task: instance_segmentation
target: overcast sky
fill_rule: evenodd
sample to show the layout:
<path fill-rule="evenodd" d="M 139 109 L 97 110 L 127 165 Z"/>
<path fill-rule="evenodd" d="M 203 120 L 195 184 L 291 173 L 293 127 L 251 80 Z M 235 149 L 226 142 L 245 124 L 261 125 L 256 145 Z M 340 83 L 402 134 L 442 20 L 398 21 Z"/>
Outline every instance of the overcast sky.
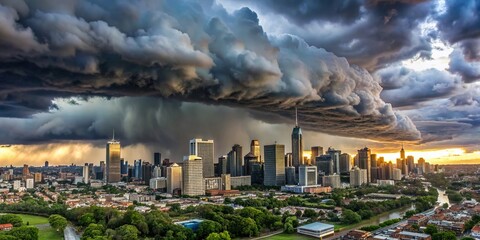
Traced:
<path fill-rule="evenodd" d="M 304 129 L 305 148 L 316 145 L 335 148 L 353 154 L 365 145 L 380 153 L 397 152 L 403 142 L 409 151 L 425 152 L 425 157 L 434 156 L 433 152 L 443 151 L 442 158 L 449 157 L 458 162 L 472 162 L 473 154 L 479 151 L 480 97 L 480 0 L 436 1 L 404 0 L 349 0 L 341 1 L 319 0 L 304 1 L 276 0 L 251 1 L 143 0 L 68 1 L 64 0 L 0 0 L 0 145 L 0 165 L 40 164 L 47 159 L 53 164 L 68 163 L 98 162 L 104 159 L 104 146 L 113 131 L 124 147 L 122 154 L 129 161 L 140 158 L 151 161 L 154 150 L 176 161 L 188 153 L 188 139 L 197 137 L 215 139 L 215 156 L 225 155 L 234 143 L 242 144 L 246 155 L 250 139 L 259 139 L 261 144 L 282 143 L 290 150 L 290 135 L 297 106 L 300 126 Z"/>

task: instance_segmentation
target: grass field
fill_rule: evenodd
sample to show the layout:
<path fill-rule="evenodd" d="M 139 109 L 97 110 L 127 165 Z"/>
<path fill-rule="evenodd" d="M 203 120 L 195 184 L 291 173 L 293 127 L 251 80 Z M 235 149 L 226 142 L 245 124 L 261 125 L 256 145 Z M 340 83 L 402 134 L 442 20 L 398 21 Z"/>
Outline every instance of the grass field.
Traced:
<path fill-rule="evenodd" d="M 29 223 L 30 226 L 42 225 L 42 226 L 39 227 L 39 240 L 62 240 L 63 238 L 63 233 L 60 233 L 51 228 L 48 224 L 48 218 L 40 216 L 31 215 L 23 214 L 14 214 L 21 217 L 24 223 L 25 224 Z M 47 224 L 47 226 L 43 225 L 46 224 Z"/>
<path fill-rule="evenodd" d="M 281 234 L 276 235 L 269 237 L 263 239 L 268 240 L 312 240 L 316 238 L 314 238 L 298 234 L 289 234 L 283 233 Z"/>

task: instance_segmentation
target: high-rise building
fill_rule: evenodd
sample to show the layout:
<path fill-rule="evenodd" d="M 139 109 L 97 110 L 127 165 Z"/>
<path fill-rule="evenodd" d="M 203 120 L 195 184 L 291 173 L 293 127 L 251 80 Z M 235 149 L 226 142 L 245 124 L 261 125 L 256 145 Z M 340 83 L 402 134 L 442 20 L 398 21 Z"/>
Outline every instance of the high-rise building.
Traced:
<path fill-rule="evenodd" d="M 47 161 L 45 161 L 44 167 L 48 168 L 49 166 L 49 162 Z"/>
<path fill-rule="evenodd" d="M 297 110 L 295 107 L 296 119 L 295 126 L 293 129 L 291 137 L 292 149 L 292 155 L 293 165 L 297 170 L 300 165 L 304 165 L 303 150 L 303 142 L 302 131 L 300 127 L 298 125 L 298 121 Z"/>
<path fill-rule="evenodd" d="M 194 155 L 202 158 L 203 166 L 203 177 L 212 177 L 215 175 L 214 172 L 214 140 L 193 139 L 191 140 L 190 141 L 190 155 Z M 241 155 L 240 158 L 241 160 Z"/>
<path fill-rule="evenodd" d="M 259 162 L 262 162 L 261 153 L 260 145 L 259 140 L 254 139 L 254 140 L 251 141 L 250 150 L 251 153 L 255 156 L 256 156 Z"/>
<path fill-rule="evenodd" d="M 189 155 L 184 157 L 182 173 L 182 185 L 183 183 L 182 193 L 185 195 L 192 196 L 205 195 L 205 191 L 203 173 L 203 167 L 202 158 L 198 156 L 193 155 Z"/>
<path fill-rule="evenodd" d="M 357 154 L 359 166 L 360 169 L 364 169 L 367 170 L 367 182 L 370 183 L 371 181 L 371 151 L 369 148 L 365 147 L 365 148 L 358 150 L 358 154 Z"/>
<path fill-rule="evenodd" d="M 337 174 L 340 174 L 340 165 L 339 160 L 341 152 L 340 150 L 336 150 L 333 148 L 329 147 L 326 153 L 327 154 L 331 156 L 331 159 L 333 163 L 333 172 Z"/>
<path fill-rule="evenodd" d="M 285 170 L 286 181 L 286 185 L 296 185 L 296 184 L 295 167 L 291 166 L 293 167 L 286 167 Z"/>
<path fill-rule="evenodd" d="M 43 181 L 42 174 L 41 172 L 38 172 L 34 173 L 34 179 L 35 183 L 39 183 Z"/>
<path fill-rule="evenodd" d="M 285 158 L 285 167 L 289 167 L 293 166 L 293 157 L 292 153 L 286 153 Z"/>
<path fill-rule="evenodd" d="M 149 185 L 150 181 L 151 177 L 152 179 L 152 174 L 153 170 L 152 166 L 149 162 L 145 162 L 142 166 L 142 178 L 143 182 L 147 185 Z"/>
<path fill-rule="evenodd" d="M 162 167 L 160 166 L 155 166 L 153 167 L 152 178 L 166 177 L 162 174 Z"/>
<path fill-rule="evenodd" d="M 140 159 L 138 160 L 134 160 L 133 173 L 133 177 L 137 179 L 141 179 L 142 177 L 142 160 Z"/>
<path fill-rule="evenodd" d="M 223 174 L 227 174 L 229 172 L 229 168 L 227 156 L 225 155 L 218 157 L 218 167 L 216 175 L 217 176 L 219 177 L 220 176 Z"/>
<path fill-rule="evenodd" d="M 251 182 L 251 184 L 260 185 L 262 185 L 264 182 L 264 163 L 259 162 L 252 164 Z"/>
<path fill-rule="evenodd" d="M 316 166 L 318 170 L 318 172 L 322 174 L 323 175 L 330 175 L 334 173 L 334 166 L 331 155 L 321 155 L 317 157 L 316 156 L 315 163 L 316 161 Z"/>
<path fill-rule="evenodd" d="M 299 184 L 297 185 L 304 186 L 308 186 L 317 185 L 317 175 L 318 177 L 317 171 L 317 167 L 315 166 L 309 166 L 303 165 L 299 167 Z"/>
<path fill-rule="evenodd" d="M 182 167 L 177 164 L 178 163 L 174 163 L 168 167 L 167 168 L 167 193 L 173 194 L 175 191 L 180 192 L 181 192 L 182 184 Z"/>
<path fill-rule="evenodd" d="M 311 160 L 313 163 L 316 158 L 317 157 L 324 154 L 323 149 L 323 147 L 319 146 L 312 146 L 311 149 Z"/>
<path fill-rule="evenodd" d="M 410 155 L 411 156 L 407 156 L 406 161 L 407 159 L 407 164 L 408 172 L 413 172 L 415 168 L 414 157 Z"/>
<path fill-rule="evenodd" d="M 33 189 L 34 187 L 34 179 L 32 178 L 27 178 L 25 182 L 26 182 L 25 188 L 26 187 L 28 189 Z"/>
<path fill-rule="evenodd" d="M 401 169 L 396 168 L 394 169 L 393 170 L 393 180 L 397 180 L 398 181 L 402 179 L 402 174 Z"/>
<path fill-rule="evenodd" d="M 243 175 L 243 165 L 242 152 L 242 148 L 240 145 L 236 144 L 232 147 L 232 150 L 228 153 L 227 157 L 228 161 L 227 165 L 229 166 L 229 172 L 228 172 L 232 177 L 241 176 Z"/>
<path fill-rule="evenodd" d="M 419 174 L 424 174 L 425 172 L 425 159 L 423 158 L 419 158 L 418 161 L 418 170 Z"/>
<path fill-rule="evenodd" d="M 396 168 L 401 170 L 401 173 L 405 175 L 406 173 L 407 175 L 408 169 L 407 171 L 406 159 L 397 159 L 396 162 Z"/>
<path fill-rule="evenodd" d="M 334 174 L 333 175 L 325 176 L 322 177 L 322 185 L 328 187 L 328 186 L 334 188 L 340 188 L 341 186 L 340 175 Z"/>
<path fill-rule="evenodd" d="M 18 190 L 21 186 L 21 181 L 19 180 L 14 180 L 13 183 L 13 190 Z"/>
<path fill-rule="evenodd" d="M 121 169 L 121 176 L 126 176 L 128 173 L 128 161 L 125 161 L 122 157 L 120 161 Z"/>
<path fill-rule="evenodd" d="M 154 166 L 161 166 L 161 153 L 157 152 L 154 152 Z"/>
<path fill-rule="evenodd" d="M 285 167 L 284 162 L 285 150 L 285 146 L 280 144 L 274 144 L 270 145 L 264 145 L 264 159 L 265 163 L 264 166 L 264 186 L 281 186 L 285 184 Z"/>
<path fill-rule="evenodd" d="M 405 157 L 405 151 L 402 143 L 402 147 L 400 151 L 400 159 L 403 159 L 404 161 Z"/>
<path fill-rule="evenodd" d="M 29 168 L 30 167 L 26 164 L 25 163 L 23 167 L 22 174 L 24 179 L 30 175 Z"/>
<path fill-rule="evenodd" d="M 351 167 L 351 157 L 348 153 L 344 153 L 340 155 L 340 173 L 348 173 L 350 171 Z"/>
<path fill-rule="evenodd" d="M 120 142 L 114 139 L 114 135 L 113 134 L 112 140 L 107 143 L 106 146 L 106 169 L 104 178 L 107 183 L 115 183 L 120 182 L 121 178 L 121 173 L 120 175 L 121 170 L 120 161 L 121 151 L 121 147 Z"/>
<path fill-rule="evenodd" d="M 83 167 L 83 183 L 88 184 L 90 179 L 90 175 L 89 164 L 87 163 L 85 163 Z"/>
<path fill-rule="evenodd" d="M 350 170 L 350 185 L 353 187 L 357 187 L 368 183 L 368 174 L 366 169 L 362 169 L 357 166 L 356 166 Z"/>
<path fill-rule="evenodd" d="M 243 175 L 251 175 L 252 169 L 253 162 L 254 163 L 259 162 L 258 157 L 256 156 L 251 152 L 248 153 L 248 154 L 244 156 L 244 164 Z"/>
<path fill-rule="evenodd" d="M 371 157 L 371 167 L 374 168 L 372 167 L 377 167 L 377 154 L 371 154 L 370 157 L 371 155 L 370 159 Z"/>

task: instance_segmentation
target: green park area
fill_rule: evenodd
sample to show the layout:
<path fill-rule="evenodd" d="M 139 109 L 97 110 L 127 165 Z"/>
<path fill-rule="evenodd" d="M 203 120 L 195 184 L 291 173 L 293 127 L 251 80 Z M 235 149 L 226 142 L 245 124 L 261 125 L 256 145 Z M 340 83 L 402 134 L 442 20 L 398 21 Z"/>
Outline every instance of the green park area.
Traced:
<path fill-rule="evenodd" d="M 35 226 L 39 229 L 38 235 L 38 239 L 41 240 L 59 240 L 63 239 L 63 233 L 58 232 L 56 231 L 49 225 L 48 218 L 41 216 L 32 215 L 24 214 L 13 214 L 22 218 L 23 223 L 24 225 Z"/>

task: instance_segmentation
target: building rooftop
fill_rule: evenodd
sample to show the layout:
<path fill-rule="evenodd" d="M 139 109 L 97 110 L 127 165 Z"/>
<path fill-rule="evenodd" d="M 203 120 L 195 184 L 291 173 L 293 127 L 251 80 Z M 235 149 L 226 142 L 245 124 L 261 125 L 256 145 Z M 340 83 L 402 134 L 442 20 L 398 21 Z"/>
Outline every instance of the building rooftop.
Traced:
<path fill-rule="evenodd" d="M 322 223 L 320 222 L 315 222 L 303 226 L 297 227 L 300 229 L 304 229 L 314 231 L 325 230 L 323 229 L 333 228 L 334 226 L 334 225 Z"/>
<path fill-rule="evenodd" d="M 403 231 L 398 234 L 402 235 L 411 236 L 421 238 L 427 238 L 431 235 L 420 233 L 405 231 Z"/>

